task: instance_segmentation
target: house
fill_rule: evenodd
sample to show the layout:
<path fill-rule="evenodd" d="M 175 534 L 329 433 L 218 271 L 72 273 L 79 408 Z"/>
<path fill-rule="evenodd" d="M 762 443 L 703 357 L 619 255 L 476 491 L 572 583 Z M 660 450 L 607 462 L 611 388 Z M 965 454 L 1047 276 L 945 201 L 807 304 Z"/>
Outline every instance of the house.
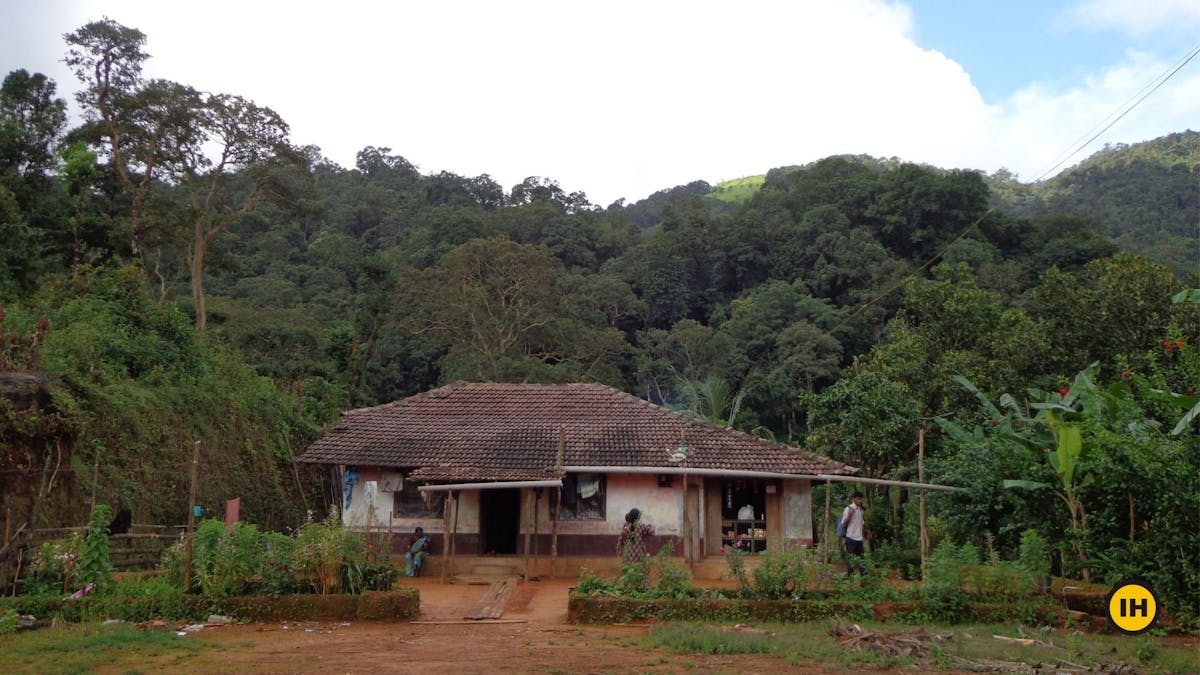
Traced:
<path fill-rule="evenodd" d="M 685 415 L 600 384 L 516 384 L 459 382 L 381 406 L 346 411 L 336 426 L 306 450 L 299 461 L 334 466 L 344 475 L 343 520 L 351 525 L 381 527 L 406 534 L 419 525 L 434 536 L 435 551 L 444 551 L 448 542 L 455 555 L 526 555 L 530 550 L 562 557 L 612 557 L 627 512 L 635 506 L 655 529 L 659 543 L 678 542 L 676 553 L 693 563 L 721 553 L 723 546 L 741 546 L 753 551 L 780 550 L 787 544 L 813 544 L 811 489 L 814 480 L 851 480 L 858 470 L 845 464 Z"/>

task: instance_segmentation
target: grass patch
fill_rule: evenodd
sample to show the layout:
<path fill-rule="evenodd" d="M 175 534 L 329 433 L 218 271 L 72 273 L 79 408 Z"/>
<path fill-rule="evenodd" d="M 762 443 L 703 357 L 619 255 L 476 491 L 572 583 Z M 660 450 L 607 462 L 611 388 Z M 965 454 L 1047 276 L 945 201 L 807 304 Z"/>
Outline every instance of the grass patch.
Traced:
<path fill-rule="evenodd" d="M 180 638 L 171 631 L 139 629 L 128 624 L 108 625 L 86 623 L 22 632 L 4 638 L 4 648 L 0 650 L 0 673 L 76 673 L 93 671 L 100 667 L 110 667 L 117 663 L 144 664 L 147 659 L 172 654 L 189 657 L 212 645 L 194 637 Z"/>
<path fill-rule="evenodd" d="M 734 204 L 744 203 L 754 196 L 765 182 L 765 175 L 758 175 L 739 178 L 723 182 L 715 186 L 708 196 L 713 197 L 727 203 Z"/>
<path fill-rule="evenodd" d="M 649 647 L 664 648 L 678 654 L 763 654 L 781 658 L 781 666 L 821 665 L 846 669 L 863 665 L 884 668 L 918 665 L 922 668 L 956 670 L 970 669 L 970 663 L 1005 662 L 1030 666 L 1067 662 L 1103 669 L 1126 663 L 1141 672 L 1160 673 L 1195 673 L 1198 663 L 1195 642 L 1151 636 L 1134 637 L 1119 635 L 1080 634 L 1069 629 L 1031 628 L 1008 624 L 974 624 L 940 628 L 928 632 L 927 653 L 922 655 L 894 654 L 868 648 L 857 649 L 841 646 L 830 633 L 831 621 L 793 624 L 767 624 L 735 628 L 689 623 L 674 623 L 655 626 L 641 644 Z M 868 621 L 858 623 L 867 631 L 896 635 L 914 635 L 923 629 Z M 995 635 L 1036 640 L 1038 644 L 1024 645 L 994 639 Z M 946 639 L 931 639 L 934 633 Z"/>

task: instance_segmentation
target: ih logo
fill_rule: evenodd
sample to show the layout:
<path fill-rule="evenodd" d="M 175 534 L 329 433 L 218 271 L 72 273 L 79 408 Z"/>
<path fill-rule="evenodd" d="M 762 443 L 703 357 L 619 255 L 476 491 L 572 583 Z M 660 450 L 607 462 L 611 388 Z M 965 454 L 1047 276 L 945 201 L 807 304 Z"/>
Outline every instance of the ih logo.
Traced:
<path fill-rule="evenodd" d="M 1129 580 L 1117 584 L 1109 593 L 1107 603 L 1109 622 L 1118 630 L 1126 634 L 1134 635 L 1139 634 L 1151 628 L 1157 619 L 1159 603 L 1153 591 L 1146 582 L 1138 580 Z"/>

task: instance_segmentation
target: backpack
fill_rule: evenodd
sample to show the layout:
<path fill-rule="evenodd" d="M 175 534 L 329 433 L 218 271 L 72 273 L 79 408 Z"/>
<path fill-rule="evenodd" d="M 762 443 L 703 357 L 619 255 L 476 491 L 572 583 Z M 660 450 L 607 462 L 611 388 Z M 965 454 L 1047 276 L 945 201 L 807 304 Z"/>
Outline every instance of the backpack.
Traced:
<path fill-rule="evenodd" d="M 844 515 L 838 519 L 836 530 L 838 537 L 845 537 L 846 533 L 845 528 L 845 520 Z"/>

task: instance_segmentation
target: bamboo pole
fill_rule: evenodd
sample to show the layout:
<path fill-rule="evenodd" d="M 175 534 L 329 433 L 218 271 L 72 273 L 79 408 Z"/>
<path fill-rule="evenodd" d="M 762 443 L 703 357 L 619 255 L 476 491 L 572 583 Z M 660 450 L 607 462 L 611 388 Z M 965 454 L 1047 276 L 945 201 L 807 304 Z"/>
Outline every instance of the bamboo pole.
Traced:
<path fill-rule="evenodd" d="M 919 491 L 919 515 L 920 537 L 921 572 L 922 584 L 926 578 L 927 560 L 929 555 L 930 541 L 927 528 L 926 511 L 926 491 L 922 487 Z M 923 427 L 919 428 L 918 442 L 918 482 L 924 483 L 924 461 L 925 431 Z"/>
<path fill-rule="evenodd" d="M 187 516 L 187 522 L 184 569 L 184 585 L 185 591 L 191 588 L 191 583 L 193 571 L 193 533 L 195 526 L 195 512 L 197 496 L 198 466 L 201 442 L 197 439 L 194 443 L 193 456 L 190 469 L 190 485 L 189 506 Z"/>

